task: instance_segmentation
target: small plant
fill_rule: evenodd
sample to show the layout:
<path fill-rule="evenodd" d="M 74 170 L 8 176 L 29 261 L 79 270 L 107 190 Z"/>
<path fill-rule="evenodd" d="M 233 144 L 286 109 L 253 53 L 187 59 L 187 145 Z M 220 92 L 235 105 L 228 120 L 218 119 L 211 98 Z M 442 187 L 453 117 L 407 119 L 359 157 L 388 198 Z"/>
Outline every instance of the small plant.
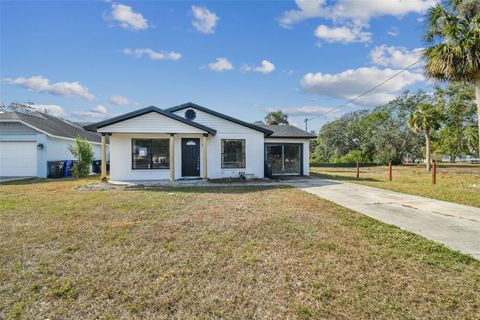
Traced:
<path fill-rule="evenodd" d="M 72 170 L 72 173 L 75 178 L 84 177 L 88 176 L 90 172 L 90 168 L 91 164 L 94 159 L 94 151 L 92 145 L 85 139 L 83 139 L 79 136 L 77 136 L 76 141 L 76 145 L 69 145 L 68 149 L 77 161 Z"/>

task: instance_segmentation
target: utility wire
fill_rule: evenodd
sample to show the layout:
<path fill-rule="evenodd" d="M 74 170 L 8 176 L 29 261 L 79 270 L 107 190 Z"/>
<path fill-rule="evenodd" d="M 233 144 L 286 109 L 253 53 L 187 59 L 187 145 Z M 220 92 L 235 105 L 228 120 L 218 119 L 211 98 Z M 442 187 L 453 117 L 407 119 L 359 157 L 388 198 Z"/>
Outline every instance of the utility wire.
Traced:
<path fill-rule="evenodd" d="M 402 69 L 393 75 L 374 86 L 351 99 L 344 103 L 338 106 L 334 107 L 327 111 L 317 116 L 309 118 L 305 118 L 305 125 L 307 129 L 307 125 L 308 121 L 318 118 L 319 118 L 331 112 L 341 108 L 349 104 L 363 96 L 371 92 L 384 84 L 389 81 L 393 79 L 402 73 L 406 71 L 421 61 L 422 61 L 423 58 L 419 59 L 413 63 Z"/>

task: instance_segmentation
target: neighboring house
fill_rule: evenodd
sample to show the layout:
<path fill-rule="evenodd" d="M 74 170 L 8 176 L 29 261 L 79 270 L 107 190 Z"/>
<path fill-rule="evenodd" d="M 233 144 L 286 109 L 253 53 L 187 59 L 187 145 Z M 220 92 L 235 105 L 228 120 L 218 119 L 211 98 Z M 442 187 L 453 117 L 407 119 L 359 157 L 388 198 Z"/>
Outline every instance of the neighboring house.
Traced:
<path fill-rule="evenodd" d="M 48 173 L 47 164 L 48 161 L 56 161 L 73 160 L 73 156 L 68 150 L 68 145 L 74 145 L 77 136 L 85 138 L 92 143 L 95 153 L 95 159 L 101 159 L 101 135 L 86 130 L 82 127 L 74 123 L 40 112 L 27 113 L 13 112 L 0 113 L 0 177 L 10 177 L 14 176 L 23 177 L 35 177 L 46 178 Z"/>
<path fill-rule="evenodd" d="M 271 161 L 274 175 L 309 175 L 309 140 L 317 137 L 293 126 L 260 126 L 245 122 L 192 103 L 188 103 L 163 110 L 153 106 L 145 108 L 90 125 L 84 128 L 100 133 L 104 136 L 110 136 L 110 179 L 115 181 L 196 178 L 221 178 L 245 176 L 261 178 L 265 176 L 265 161 Z M 106 177 L 104 172 L 101 176 Z"/>

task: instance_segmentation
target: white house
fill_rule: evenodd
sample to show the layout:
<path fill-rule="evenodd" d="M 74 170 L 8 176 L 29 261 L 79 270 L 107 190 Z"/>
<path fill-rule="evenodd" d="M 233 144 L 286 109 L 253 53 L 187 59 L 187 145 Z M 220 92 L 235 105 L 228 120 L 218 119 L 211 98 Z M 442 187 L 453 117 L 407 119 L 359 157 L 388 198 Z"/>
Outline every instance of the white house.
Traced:
<path fill-rule="evenodd" d="M 245 122 L 192 103 L 188 103 L 163 110 L 153 106 L 145 108 L 84 127 L 89 130 L 101 133 L 104 142 L 106 136 L 110 136 L 110 179 L 116 181 L 127 181 L 194 178 L 220 178 L 245 176 L 261 178 L 265 176 L 265 166 L 267 162 L 271 163 L 274 175 L 309 175 L 309 140 L 316 137 L 294 126 L 260 126 Z M 106 179 L 106 171 L 101 176 Z"/>
<path fill-rule="evenodd" d="M 48 173 L 47 162 L 52 161 L 56 161 L 73 160 L 73 156 L 68 150 L 68 146 L 75 144 L 75 140 L 77 136 L 87 139 L 93 145 L 95 153 L 95 159 L 101 159 L 101 135 L 88 131 L 77 124 L 40 112 L 27 113 L 15 112 L 0 113 L 0 177 L 35 177 L 46 178 Z"/>

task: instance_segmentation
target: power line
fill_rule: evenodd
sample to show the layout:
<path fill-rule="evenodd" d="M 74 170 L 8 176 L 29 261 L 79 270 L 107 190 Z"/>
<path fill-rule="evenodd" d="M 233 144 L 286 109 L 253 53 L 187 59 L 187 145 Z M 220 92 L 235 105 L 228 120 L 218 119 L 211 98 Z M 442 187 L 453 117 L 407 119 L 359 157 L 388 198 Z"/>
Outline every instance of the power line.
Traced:
<path fill-rule="evenodd" d="M 402 73 L 406 71 L 424 59 L 422 58 L 419 59 L 413 63 L 402 69 L 393 75 L 374 86 L 351 99 L 344 103 L 338 106 L 334 107 L 327 111 L 317 116 L 309 118 L 305 118 L 305 128 L 307 129 L 308 120 L 309 121 L 318 118 L 319 118 L 331 112 L 341 108 L 349 104 L 363 96 L 371 92 L 382 85 L 396 77 Z"/>

